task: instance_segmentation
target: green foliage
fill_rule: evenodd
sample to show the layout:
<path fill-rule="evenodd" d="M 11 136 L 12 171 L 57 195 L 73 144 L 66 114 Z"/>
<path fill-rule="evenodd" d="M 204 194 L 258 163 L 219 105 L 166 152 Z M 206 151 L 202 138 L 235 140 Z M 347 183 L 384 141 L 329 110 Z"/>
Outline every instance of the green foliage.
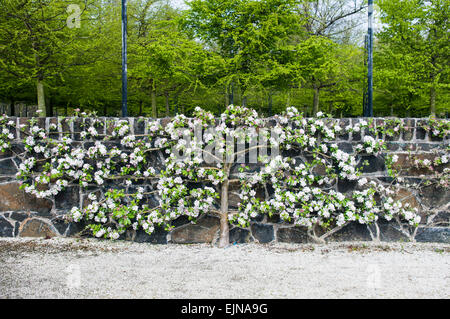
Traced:
<path fill-rule="evenodd" d="M 449 23 L 450 3 L 446 0 L 427 1 L 415 0 L 396 1 L 380 0 L 378 4 L 381 12 L 381 21 L 385 24 L 382 30 L 377 36 L 380 41 L 380 51 L 378 55 L 378 85 L 385 95 L 385 101 L 392 109 L 401 106 L 420 114 L 430 114 L 442 113 L 450 109 L 447 101 L 437 101 L 437 96 L 448 90 L 449 86 L 448 77 L 449 49 Z M 429 113 L 422 110 L 429 109 Z"/>
<path fill-rule="evenodd" d="M 367 74 L 361 30 L 357 26 L 365 14 L 365 1 L 334 0 L 191 0 L 182 9 L 174 8 L 169 0 L 128 0 L 128 68 L 129 114 L 133 116 L 145 115 L 155 117 L 172 116 L 176 113 L 191 115 L 197 105 L 218 115 L 230 104 L 246 105 L 265 115 L 283 112 L 288 106 L 295 106 L 309 115 L 323 110 L 335 116 L 361 116 Z M 69 0 L 16 0 L 0 5 L 0 103 L 24 102 L 29 105 L 38 104 L 42 115 L 71 115 L 78 108 L 109 116 L 120 116 L 121 86 L 121 1 Z M 428 1 L 414 0 L 378 0 L 375 5 L 382 23 L 382 30 L 375 35 L 374 72 L 374 115 L 420 116 L 443 115 L 449 112 L 449 2 L 445 0 Z M 69 5 L 79 5 L 80 27 L 73 27 L 73 8 L 69 10 Z"/>

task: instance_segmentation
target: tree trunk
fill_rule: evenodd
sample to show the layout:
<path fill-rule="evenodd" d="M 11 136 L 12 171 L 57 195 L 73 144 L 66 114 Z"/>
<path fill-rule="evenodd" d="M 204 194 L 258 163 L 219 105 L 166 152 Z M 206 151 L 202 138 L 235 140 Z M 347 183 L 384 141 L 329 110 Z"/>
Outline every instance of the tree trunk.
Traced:
<path fill-rule="evenodd" d="M 142 112 L 143 102 L 141 99 L 139 102 L 139 116 L 142 116 Z"/>
<path fill-rule="evenodd" d="M 291 106 L 291 89 L 288 89 L 287 97 L 286 102 L 286 108 Z"/>
<path fill-rule="evenodd" d="M 175 95 L 175 104 L 174 102 L 175 106 L 175 114 L 178 114 L 178 97 L 179 93 L 177 92 Z"/>
<path fill-rule="evenodd" d="M 229 105 L 234 105 L 234 85 L 232 82 L 230 86 L 229 97 Z"/>
<path fill-rule="evenodd" d="M 225 109 L 229 106 L 230 102 L 229 104 L 229 96 L 228 87 L 225 87 Z"/>
<path fill-rule="evenodd" d="M 169 95 L 167 91 L 165 92 L 164 93 L 165 99 L 166 113 L 166 117 L 169 117 L 170 115 L 170 110 Z"/>
<path fill-rule="evenodd" d="M 52 98 L 47 95 L 46 98 L 46 102 L 47 100 L 46 104 L 47 116 L 52 117 L 53 117 L 54 114 L 53 109 L 53 103 Z"/>
<path fill-rule="evenodd" d="M 11 97 L 10 100 L 10 116 L 15 116 L 15 101 L 14 97 Z"/>
<path fill-rule="evenodd" d="M 436 116 L 436 88 L 434 83 L 431 83 L 430 92 L 430 110 L 431 116 Z"/>
<path fill-rule="evenodd" d="M 436 116 L 436 75 L 437 75 L 434 70 L 436 70 L 436 57 L 437 56 L 433 55 L 431 56 L 431 60 L 432 68 L 430 74 L 430 115 L 434 117 Z M 435 35 L 436 37 L 436 30 L 434 30 Z"/>
<path fill-rule="evenodd" d="M 156 97 L 156 90 L 152 88 L 151 93 L 152 110 L 152 116 L 153 118 L 157 118 L 158 116 L 157 112 Z"/>
<path fill-rule="evenodd" d="M 366 226 L 368 230 L 371 237 L 372 241 L 379 243 L 380 243 L 380 230 L 378 225 L 376 221 L 371 225 L 370 224 L 366 225 Z M 371 229 L 374 228 L 374 230 Z"/>
<path fill-rule="evenodd" d="M 272 94 L 273 93 L 269 92 L 268 102 L 269 110 L 269 116 L 272 116 L 272 105 L 273 101 L 272 98 Z"/>
<path fill-rule="evenodd" d="M 228 193 L 229 183 L 228 179 L 225 179 L 222 184 L 221 189 L 221 202 L 220 225 L 220 231 L 219 248 L 223 248 L 229 245 L 229 232 L 228 209 Z"/>
<path fill-rule="evenodd" d="M 317 116 L 316 115 L 319 111 L 319 99 L 320 89 L 318 87 L 314 87 L 313 107 L 313 117 Z"/>
<path fill-rule="evenodd" d="M 47 112 L 46 111 L 45 95 L 44 90 L 44 84 L 42 79 L 38 79 L 37 82 L 37 90 L 38 106 L 38 110 L 40 110 L 41 111 L 39 115 L 41 117 L 46 117 Z"/>
<path fill-rule="evenodd" d="M 315 230 L 316 226 L 317 225 L 313 225 L 311 229 L 310 227 L 307 231 L 307 234 L 309 238 L 313 240 L 314 243 L 319 244 L 326 244 L 326 241 L 322 238 L 317 235 Z"/>

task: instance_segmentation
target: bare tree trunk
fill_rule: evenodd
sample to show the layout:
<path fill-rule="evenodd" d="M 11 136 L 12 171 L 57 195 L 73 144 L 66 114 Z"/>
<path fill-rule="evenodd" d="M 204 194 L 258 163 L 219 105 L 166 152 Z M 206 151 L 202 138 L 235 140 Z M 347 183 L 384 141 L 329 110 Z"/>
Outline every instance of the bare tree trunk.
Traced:
<path fill-rule="evenodd" d="M 288 89 L 287 97 L 286 102 L 286 107 L 290 107 L 291 105 L 291 89 Z"/>
<path fill-rule="evenodd" d="M 139 102 L 139 116 L 143 116 L 142 115 L 143 102 L 141 99 Z"/>
<path fill-rule="evenodd" d="M 152 88 L 151 93 L 152 109 L 152 116 L 153 118 L 157 118 L 158 116 L 157 112 L 156 97 L 156 93 L 155 89 Z"/>
<path fill-rule="evenodd" d="M 314 242 L 318 244 L 325 244 L 326 242 L 325 240 L 317 235 L 315 230 L 316 226 L 317 225 L 313 225 L 313 227 L 308 229 L 307 232 L 308 237 L 312 239 L 313 241 Z"/>
<path fill-rule="evenodd" d="M 178 91 L 175 95 L 175 104 L 174 102 L 175 106 L 175 114 L 178 114 L 178 98 L 179 94 Z"/>
<path fill-rule="evenodd" d="M 272 113 L 273 103 L 272 94 L 273 93 L 269 92 L 268 101 L 269 112 L 269 116 L 273 116 L 272 115 L 273 111 Z"/>
<path fill-rule="evenodd" d="M 229 105 L 234 105 L 234 85 L 232 82 L 230 86 L 229 97 Z"/>
<path fill-rule="evenodd" d="M 166 113 L 166 117 L 169 117 L 170 115 L 170 110 L 169 95 L 167 91 L 164 92 L 165 99 Z"/>
<path fill-rule="evenodd" d="M 53 109 L 52 97 L 48 95 L 46 97 L 46 104 L 47 116 L 52 117 L 53 117 L 54 114 Z"/>
<path fill-rule="evenodd" d="M 228 209 L 228 193 L 229 183 L 228 179 L 225 179 L 222 184 L 221 189 L 221 202 L 220 225 L 220 231 L 219 248 L 223 248 L 229 245 L 229 232 Z"/>
<path fill-rule="evenodd" d="M 319 99 L 320 89 L 318 87 L 314 87 L 313 107 L 313 118 L 319 111 Z"/>
<path fill-rule="evenodd" d="M 10 114 L 11 116 L 15 116 L 15 101 L 14 97 L 11 97 L 10 100 Z"/>
<path fill-rule="evenodd" d="M 436 56 L 432 54 L 431 58 L 432 70 L 430 73 L 430 115 L 434 117 L 436 116 L 436 75 L 434 71 L 436 68 Z M 436 30 L 434 30 L 434 34 L 436 37 Z"/>
<path fill-rule="evenodd" d="M 41 117 L 46 117 L 47 112 L 46 111 L 45 95 L 44 90 L 44 84 L 42 79 L 38 78 L 37 83 L 37 92 L 38 106 L 38 110 L 40 110 L 41 111 L 39 115 Z"/>
<path fill-rule="evenodd" d="M 247 96 L 243 96 L 242 101 L 242 105 L 243 107 L 247 107 Z"/>
<path fill-rule="evenodd" d="M 44 79 L 43 74 L 39 71 L 37 78 L 36 86 L 37 90 L 37 94 L 38 110 L 40 110 L 40 112 L 39 116 L 42 117 L 46 117 L 45 93 L 44 90 Z M 35 63 L 36 67 L 40 68 L 41 67 L 40 58 L 38 54 L 36 53 L 39 51 L 39 47 L 37 43 L 33 40 L 32 42 L 32 46 L 35 51 Z"/>
<path fill-rule="evenodd" d="M 431 115 L 435 117 L 436 115 L 436 88 L 434 82 L 431 83 L 430 92 L 430 111 Z"/>
<path fill-rule="evenodd" d="M 229 105 L 229 97 L 228 86 L 226 86 L 225 89 L 225 110 Z"/>
<path fill-rule="evenodd" d="M 373 224 L 373 225 L 366 225 L 367 228 L 371 237 L 372 241 L 379 243 L 380 241 L 380 230 L 377 222 L 376 220 Z M 374 230 L 375 231 L 373 231 L 371 226 L 373 226 Z"/>

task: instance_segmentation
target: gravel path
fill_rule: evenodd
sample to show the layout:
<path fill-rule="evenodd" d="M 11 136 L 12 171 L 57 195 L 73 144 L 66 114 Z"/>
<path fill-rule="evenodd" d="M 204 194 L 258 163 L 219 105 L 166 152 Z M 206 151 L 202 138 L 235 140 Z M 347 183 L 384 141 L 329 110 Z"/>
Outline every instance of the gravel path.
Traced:
<path fill-rule="evenodd" d="M 438 244 L 384 243 L 334 243 L 326 245 L 306 245 L 284 244 L 269 245 L 253 244 L 237 245 L 224 249 L 203 245 L 154 245 L 125 242 L 114 242 L 91 239 L 58 238 L 48 239 L 12 239 L 0 238 L 0 298 L 446 298 L 450 298 L 450 245 Z"/>

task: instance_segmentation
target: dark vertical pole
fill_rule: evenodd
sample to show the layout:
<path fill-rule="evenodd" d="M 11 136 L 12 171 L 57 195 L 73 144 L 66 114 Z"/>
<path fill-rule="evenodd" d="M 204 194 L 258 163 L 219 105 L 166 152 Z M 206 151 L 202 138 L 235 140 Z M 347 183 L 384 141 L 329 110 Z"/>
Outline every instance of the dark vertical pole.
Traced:
<path fill-rule="evenodd" d="M 368 105 L 368 101 L 367 96 L 368 98 L 367 88 L 368 90 L 367 78 L 364 78 L 363 83 L 363 99 L 362 103 L 363 107 L 363 115 L 365 115 L 367 111 Z M 367 52 L 368 54 L 368 34 L 365 35 L 364 44 L 364 67 L 366 70 L 367 66 L 368 58 Z"/>
<path fill-rule="evenodd" d="M 122 0 L 122 117 L 127 117 L 127 0 Z"/>
<path fill-rule="evenodd" d="M 367 95 L 368 98 L 367 107 L 364 111 L 364 117 L 373 117 L 373 0 L 368 0 L 368 90 Z"/>

